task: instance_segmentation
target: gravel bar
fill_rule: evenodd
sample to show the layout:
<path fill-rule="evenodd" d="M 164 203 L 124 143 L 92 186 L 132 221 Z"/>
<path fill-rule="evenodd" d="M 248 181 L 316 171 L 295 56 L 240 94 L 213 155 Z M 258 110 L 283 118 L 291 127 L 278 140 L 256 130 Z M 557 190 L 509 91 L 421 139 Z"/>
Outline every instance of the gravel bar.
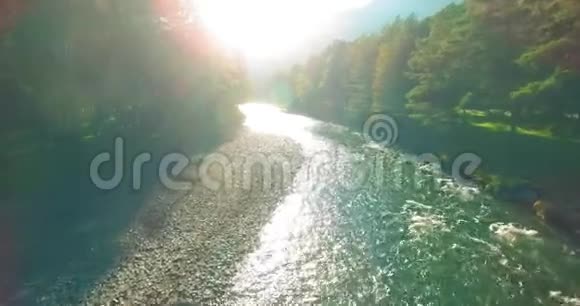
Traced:
<path fill-rule="evenodd" d="M 272 188 L 263 189 L 263 173 L 260 166 L 252 167 L 252 189 L 244 188 L 243 179 L 248 167 L 233 166 L 233 188 L 214 191 L 198 182 L 192 190 L 185 192 L 158 191 L 156 198 L 141 211 L 130 231 L 121 239 L 125 254 L 118 263 L 86 297 L 83 303 L 87 305 L 177 305 L 200 304 L 224 304 L 224 296 L 232 285 L 231 281 L 243 259 L 257 246 L 260 230 L 268 221 L 273 211 L 282 198 L 291 191 L 293 178 L 302 162 L 301 147 L 290 139 L 244 131 L 234 140 L 220 147 L 216 152 L 233 160 L 241 161 L 273 156 L 289 161 L 289 175 L 284 179 L 282 167 L 278 165 L 272 168 Z M 220 170 L 212 166 L 208 172 L 221 177 Z"/>

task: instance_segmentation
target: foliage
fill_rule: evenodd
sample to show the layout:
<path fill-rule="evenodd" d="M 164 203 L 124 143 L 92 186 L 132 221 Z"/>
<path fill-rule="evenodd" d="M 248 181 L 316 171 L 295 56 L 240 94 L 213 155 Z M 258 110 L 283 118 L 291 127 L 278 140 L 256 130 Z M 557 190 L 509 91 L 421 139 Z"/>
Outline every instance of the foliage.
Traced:
<path fill-rule="evenodd" d="M 515 132 L 517 126 L 523 126 L 522 130 L 565 130 L 571 133 L 580 133 L 580 124 L 576 118 L 580 108 L 577 102 L 580 62 L 577 56 L 580 50 L 575 38 L 580 34 L 580 2 L 564 0 L 522 0 L 518 1 L 482 0 L 469 0 L 462 4 L 452 4 L 427 19 L 419 20 L 414 17 L 398 18 L 379 33 L 363 37 L 351 42 L 338 42 L 303 65 L 294 68 L 287 83 L 303 85 L 294 89 L 298 96 L 294 108 L 318 117 L 358 127 L 369 114 L 377 112 L 388 112 L 394 115 L 407 116 L 433 122 L 439 120 L 463 122 L 469 118 L 469 113 L 504 114 L 503 119 Z"/>
<path fill-rule="evenodd" d="M 63 153 L 74 154 L 81 159 L 98 147 L 110 146 L 115 136 L 126 136 L 131 143 L 149 143 L 148 150 L 156 150 L 153 143 L 162 143 L 166 150 L 175 149 L 187 150 L 199 148 L 206 140 L 223 137 L 241 121 L 236 104 L 244 99 L 248 91 L 248 83 L 243 66 L 236 56 L 221 51 L 203 31 L 192 13 L 180 6 L 178 1 L 103 0 L 95 1 L 71 1 L 67 0 L 35 1 L 27 1 L 9 25 L 0 30 L 0 123 L 1 127 L 0 142 L 9 149 L 0 156 L 22 166 L 9 175 L 33 176 L 41 172 L 19 171 L 27 158 L 39 158 Z M 37 148 L 34 150 L 19 150 L 21 146 Z"/>

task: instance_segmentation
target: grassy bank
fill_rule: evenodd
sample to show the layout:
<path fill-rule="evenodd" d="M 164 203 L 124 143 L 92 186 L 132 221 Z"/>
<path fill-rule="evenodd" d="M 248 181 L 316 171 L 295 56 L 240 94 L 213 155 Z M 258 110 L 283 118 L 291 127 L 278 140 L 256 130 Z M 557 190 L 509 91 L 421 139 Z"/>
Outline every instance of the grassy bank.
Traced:
<path fill-rule="evenodd" d="M 580 228 L 580 191 L 577 186 L 580 181 L 580 165 L 577 161 L 580 151 L 580 144 L 577 140 L 552 134 L 533 132 L 524 128 L 508 129 L 497 129 L 498 124 L 472 120 L 434 121 L 427 121 L 411 116 L 396 116 L 400 133 L 397 145 L 404 150 L 417 154 L 432 153 L 441 159 L 448 172 L 454 159 L 462 153 L 474 153 L 482 159 L 482 164 L 473 178 L 487 191 L 500 199 L 520 204 L 522 208 L 537 214 L 553 225 L 575 235 Z M 546 208 L 533 207 L 539 200 Z"/>

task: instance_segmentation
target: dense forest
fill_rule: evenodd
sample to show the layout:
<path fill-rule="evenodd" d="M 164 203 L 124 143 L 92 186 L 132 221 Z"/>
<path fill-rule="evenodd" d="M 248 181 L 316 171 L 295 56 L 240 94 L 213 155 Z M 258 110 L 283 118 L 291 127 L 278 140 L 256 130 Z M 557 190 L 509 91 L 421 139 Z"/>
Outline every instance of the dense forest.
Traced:
<path fill-rule="evenodd" d="M 237 55 L 225 52 L 205 33 L 195 16 L 179 6 L 179 1 L 104 0 L 92 1 L 60 0 L 1 0 L 0 6 L 0 143 L 3 150 L 0 154 L 0 240 L 2 244 L 0 270 L 0 301 L 6 298 L 6 280 L 19 275 L 24 280 L 34 279 L 38 273 L 49 275 L 64 273 L 70 259 L 81 254 L 109 258 L 99 253 L 86 251 L 114 236 L 129 223 L 152 189 L 142 193 L 131 192 L 129 178 L 124 179 L 117 190 L 107 193 L 95 187 L 90 181 L 89 166 L 93 157 L 104 151 L 113 152 L 115 137 L 125 138 L 124 166 L 129 167 L 134 156 L 143 152 L 151 152 L 154 162 L 169 152 L 181 152 L 190 156 L 222 141 L 237 129 L 242 119 L 236 105 L 245 99 L 249 89 L 244 65 Z M 98 224 L 108 230 L 90 231 L 92 239 L 79 234 L 79 229 L 88 224 Z M 144 176 L 146 188 L 157 182 L 153 178 L 156 167 L 150 164 Z M 110 177 L 111 163 L 106 164 L 103 177 Z M 100 261 L 93 259 L 93 269 L 101 268 Z M 12 263 L 17 260 L 22 263 L 18 272 Z"/>
<path fill-rule="evenodd" d="M 377 291 L 403 303 L 420 304 L 420 293 L 433 298 L 448 294 L 450 301 L 479 301 L 483 304 L 495 303 L 494 294 L 516 304 L 515 293 L 540 303 L 536 290 L 554 299 L 577 291 L 577 252 L 553 243 L 552 237 L 530 228 L 554 229 L 553 224 L 580 242 L 580 100 L 580 0 L 467 0 L 449 5 L 430 17 L 404 16 L 393 20 L 380 31 L 351 41 L 335 41 L 320 53 L 276 76 L 267 84 L 253 84 L 241 51 L 227 51 L 196 9 L 196 0 L 0 0 L 0 197 L 0 304 L 29 299 L 41 304 L 78 304 L 91 295 L 114 304 L 180 304 L 181 299 L 222 304 L 237 281 L 251 295 L 232 293 L 233 298 L 275 294 L 269 304 L 300 296 L 302 303 L 325 303 L 347 291 L 360 298 L 368 288 L 369 301 L 379 303 Z M 201 188 L 181 192 L 165 190 L 159 182 L 159 159 L 169 152 L 193 156 L 214 151 L 217 147 L 229 149 L 222 154 L 249 161 L 273 154 L 297 161 L 278 191 L 266 188 L 268 169 L 262 164 L 262 189 L 256 193 L 240 189 L 224 195 Z M 289 112 L 315 117 L 307 135 L 322 139 L 311 145 L 291 137 L 241 129 L 242 115 L 238 108 L 257 88 L 271 89 L 270 101 L 283 103 Z M 128 174 L 139 153 L 151 153 L 154 159 L 144 166 L 142 189 L 133 188 L 129 174 L 115 190 L 101 190 L 91 182 L 91 162 L 98 153 L 113 151 L 117 136 L 125 139 L 122 168 Z M 412 175 L 443 185 L 434 189 L 386 180 L 380 194 L 353 187 L 356 179 L 348 171 L 362 169 L 373 156 L 384 164 L 409 166 L 398 173 L 387 168 L 385 175 Z M 389 114 L 399 126 L 394 150 L 368 148 L 362 138 L 340 127 L 341 137 L 328 137 L 338 123 L 359 133 L 369 117 L 377 113 Z M 484 163 L 468 181 L 484 188 L 470 188 L 430 172 L 417 155 L 432 152 L 447 169 L 454 158 L 465 152 L 477 154 Z M 509 252 L 495 246 L 505 228 L 534 243 L 517 249 L 508 238 Z M 341 153 L 321 162 L 315 156 L 317 146 Z M 291 113 L 265 120 L 273 131 L 280 120 L 304 119 Z M 116 159 L 99 168 L 104 179 L 117 172 Z M 243 168 L 234 182 L 254 173 Z M 562 255 L 562 266 L 545 260 Z M 305 2 L 295 7 L 298 14 L 308 8 Z M 231 10 L 219 18 L 231 23 Z M 450 279 L 447 270 L 456 268 L 457 277 Z M 237 271 L 255 278 L 236 279 Z M 255 1 L 246 14 L 265 2 Z M 525 214 L 509 214 L 523 207 Z M 474 197 L 463 200 L 463 191 Z M 459 261 L 469 269 L 457 269 Z M 199 176 L 188 177 L 198 184 Z M 329 291 L 325 300 L 320 291 Z"/>
<path fill-rule="evenodd" d="M 508 200 L 525 204 L 529 210 L 538 198 L 546 198 L 577 210 L 576 200 L 580 169 L 576 160 L 580 149 L 580 104 L 578 100 L 580 79 L 580 3 L 572 0 L 538 0 L 510 1 L 468 0 L 463 3 L 450 5 L 428 18 L 420 19 L 415 16 L 400 17 L 384 27 L 381 32 L 364 36 L 352 41 L 336 41 L 324 51 L 272 79 L 269 95 L 282 103 L 290 110 L 349 126 L 358 132 L 372 113 L 386 113 L 397 120 L 399 131 L 398 146 L 415 154 L 434 153 L 448 167 L 451 160 L 460 154 L 470 152 L 480 156 L 484 163 L 473 178 L 493 193 Z"/>
<path fill-rule="evenodd" d="M 580 5 L 573 1 L 522 1 L 518 2 L 469 0 L 466 4 L 451 5 L 428 19 L 420 20 L 413 16 L 398 19 L 385 27 L 381 33 L 362 37 L 352 42 L 337 41 L 320 55 L 310 58 L 306 64 L 296 67 L 281 79 L 288 78 L 293 89 L 292 108 L 332 120 L 358 125 L 372 112 L 406 113 L 429 120 L 461 120 L 479 116 L 492 116 L 510 128 L 548 133 L 566 137 L 578 134 L 580 127 L 576 119 L 580 109 L 577 100 L 580 62 L 578 45 Z"/>
<path fill-rule="evenodd" d="M 233 54 L 227 54 L 219 49 L 203 31 L 193 15 L 179 6 L 180 1 L 71 1 L 67 0 L 47 1 L 2 1 L 0 32 L 0 115 L 3 169 L 0 181 L 13 194 L 37 189 L 51 173 L 64 173 L 63 164 L 73 165 L 71 171 L 86 171 L 90 156 L 99 150 L 112 149 L 114 136 L 124 136 L 133 148 L 152 151 L 162 147 L 166 150 L 177 149 L 185 152 L 204 145 L 207 140 L 222 137 L 241 120 L 235 105 L 246 97 L 248 86 L 242 61 Z M 71 173 L 70 178 L 80 177 Z M 138 147 L 145 142 L 147 147 Z"/>

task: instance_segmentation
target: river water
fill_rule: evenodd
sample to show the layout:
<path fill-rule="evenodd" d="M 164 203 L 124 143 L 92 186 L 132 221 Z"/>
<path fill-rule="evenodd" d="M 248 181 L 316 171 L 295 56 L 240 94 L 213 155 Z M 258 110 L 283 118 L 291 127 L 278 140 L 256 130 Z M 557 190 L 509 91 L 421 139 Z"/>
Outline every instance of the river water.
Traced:
<path fill-rule="evenodd" d="M 432 166 L 417 164 L 412 156 L 367 142 L 358 134 L 341 127 L 282 112 L 274 107 L 254 104 L 242 106 L 247 127 L 257 132 L 289 137 L 301 144 L 306 160 L 295 180 L 293 191 L 283 199 L 267 225 L 262 229 L 258 247 L 240 264 L 230 296 L 231 301 L 238 304 L 308 303 L 339 304 L 444 305 L 580 305 L 575 296 L 580 294 L 580 258 L 573 247 L 535 218 L 479 192 L 478 188 L 458 184 Z"/>

